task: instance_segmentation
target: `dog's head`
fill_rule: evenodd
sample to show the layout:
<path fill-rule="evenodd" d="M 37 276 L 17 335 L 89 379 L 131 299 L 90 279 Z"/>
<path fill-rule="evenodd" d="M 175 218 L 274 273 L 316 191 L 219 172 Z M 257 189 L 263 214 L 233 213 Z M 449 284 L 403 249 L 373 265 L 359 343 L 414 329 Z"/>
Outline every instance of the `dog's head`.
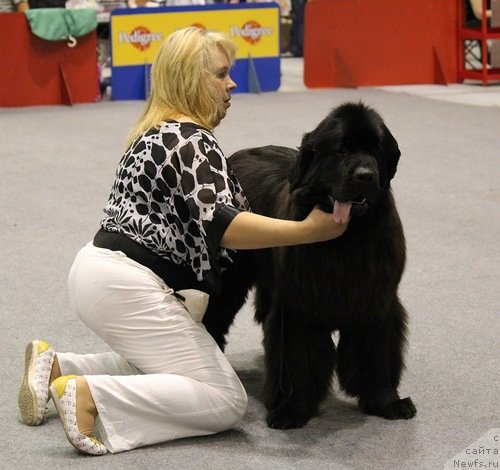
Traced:
<path fill-rule="evenodd" d="M 345 103 L 332 111 L 314 130 L 304 135 L 295 166 L 289 175 L 290 191 L 301 191 L 322 208 L 333 209 L 335 220 L 345 222 L 350 215 L 363 215 L 370 206 L 374 205 L 382 192 L 389 190 L 391 180 L 395 175 L 400 155 L 398 144 L 377 112 L 361 103 Z"/>

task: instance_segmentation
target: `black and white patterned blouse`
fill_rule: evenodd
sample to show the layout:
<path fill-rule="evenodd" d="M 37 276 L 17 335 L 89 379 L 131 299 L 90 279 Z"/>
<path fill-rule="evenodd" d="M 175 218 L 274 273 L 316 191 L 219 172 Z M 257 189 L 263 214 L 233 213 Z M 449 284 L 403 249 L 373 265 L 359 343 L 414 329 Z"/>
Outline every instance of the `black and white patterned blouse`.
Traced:
<path fill-rule="evenodd" d="M 162 123 L 159 129 L 151 129 L 135 140 L 120 161 L 110 196 L 104 210 L 106 215 L 100 224 L 104 230 L 122 234 L 148 248 L 165 259 L 191 268 L 200 282 L 210 273 L 218 275 L 232 263 L 236 254 L 234 250 L 222 248 L 219 244 L 225 230 L 236 214 L 251 209 L 235 176 L 222 152 L 216 139 L 211 132 L 195 124 L 169 121 Z"/>

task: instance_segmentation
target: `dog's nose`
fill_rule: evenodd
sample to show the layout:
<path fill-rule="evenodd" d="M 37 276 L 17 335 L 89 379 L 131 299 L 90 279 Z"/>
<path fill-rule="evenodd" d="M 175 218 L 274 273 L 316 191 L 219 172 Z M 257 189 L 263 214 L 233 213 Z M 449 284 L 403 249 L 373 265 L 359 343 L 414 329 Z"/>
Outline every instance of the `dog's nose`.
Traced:
<path fill-rule="evenodd" d="M 357 182 L 368 183 L 372 182 L 376 180 L 376 175 L 375 173 L 372 169 L 364 167 L 359 167 L 354 171 L 353 176 L 354 178 Z"/>

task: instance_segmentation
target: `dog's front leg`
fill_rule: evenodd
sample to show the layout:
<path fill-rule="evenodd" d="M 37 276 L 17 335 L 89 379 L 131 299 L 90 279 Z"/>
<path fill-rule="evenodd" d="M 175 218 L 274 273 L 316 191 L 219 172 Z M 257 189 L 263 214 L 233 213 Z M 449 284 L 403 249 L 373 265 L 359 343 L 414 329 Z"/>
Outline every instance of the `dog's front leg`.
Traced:
<path fill-rule="evenodd" d="M 296 310 L 280 305 L 272 309 L 264 325 L 264 342 L 266 362 L 266 379 L 264 389 L 264 400 L 267 410 L 267 423 L 269 427 L 279 429 L 298 428 L 304 426 L 317 411 L 319 405 L 329 391 L 335 363 L 335 350 L 330 331 L 320 328 L 313 328 L 300 321 L 301 313 Z"/>
<path fill-rule="evenodd" d="M 404 368 L 404 353 L 406 342 L 406 313 L 399 301 L 395 299 L 390 310 L 385 316 L 381 314 L 376 323 L 363 329 L 347 331 L 342 331 L 338 348 L 338 375 L 341 386 L 350 395 L 358 398 L 360 408 L 367 414 L 379 416 L 388 419 L 411 419 L 416 413 L 416 408 L 410 397 L 401 399 L 398 392 L 398 388 L 402 372 Z"/>

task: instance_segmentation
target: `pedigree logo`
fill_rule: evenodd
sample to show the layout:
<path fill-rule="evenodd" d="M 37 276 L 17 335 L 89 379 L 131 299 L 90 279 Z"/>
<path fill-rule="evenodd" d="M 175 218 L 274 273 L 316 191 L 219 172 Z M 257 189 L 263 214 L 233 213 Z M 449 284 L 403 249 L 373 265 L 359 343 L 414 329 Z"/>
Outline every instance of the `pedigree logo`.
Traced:
<path fill-rule="evenodd" d="M 163 33 L 153 33 L 147 28 L 143 26 L 138 26 L 132 30 L 130 34 L 125 32 L 119 32 L 118 39 L 119 44 L 127 43 L 130 44 L 141 51 L 145 51 L 150 47 L 152 42 L 159 42 L 163 40 Z"/>
<path fill-rule="evenodd" d="M 236 26 L 231 26 L 231 35 L 241 37 L 247 42 L 252 45 L 257 44 L 260 40 L 262 36 L 269 36 L 273 34 L 273 28 L 267 27 L 262 27 L 258 22 L 253 20 L 249 20 L 240 28 Z"/>

